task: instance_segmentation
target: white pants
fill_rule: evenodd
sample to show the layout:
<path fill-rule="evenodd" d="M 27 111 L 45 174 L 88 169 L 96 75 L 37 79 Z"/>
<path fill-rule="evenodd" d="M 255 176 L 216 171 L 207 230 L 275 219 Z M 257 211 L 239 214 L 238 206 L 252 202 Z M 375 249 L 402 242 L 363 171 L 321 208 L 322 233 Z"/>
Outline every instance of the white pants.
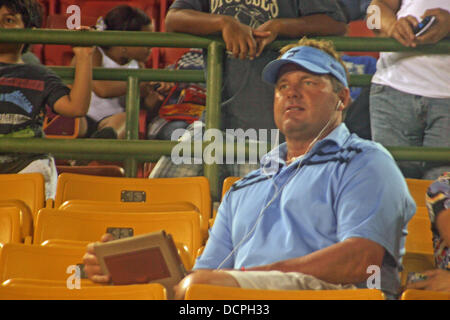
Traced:
<path fill-rule="evenodd" d="M 226 272 L 235 278 L 235 279 L 239 284 L 241 288 L 254 289 L 277 290 L 330 290 L 353 289 L 357 289 L 356 285 L 348 284 L 344 285 L 328 283 L 309 275 L 297 272 L 265 271 L 249 271 L 227 270 L 222 271 Z"/>
<path fill-rule="evenodd" d="M 57 178 L 57 172 L 55 163 L 53 158 L 46 159 L 39 159 L 32 162 L 26 167 L 18 173 L 40 173 L 43 175 L 45 183 L 45 195 L 46 199 L 54 199 L 56 194 Z"/>

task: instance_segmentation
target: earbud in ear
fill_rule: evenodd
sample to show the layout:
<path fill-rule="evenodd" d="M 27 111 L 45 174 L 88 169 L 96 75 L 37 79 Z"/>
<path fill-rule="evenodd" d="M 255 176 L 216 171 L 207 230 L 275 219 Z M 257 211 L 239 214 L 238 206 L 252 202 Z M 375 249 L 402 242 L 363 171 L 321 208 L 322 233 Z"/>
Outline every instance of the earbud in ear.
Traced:
<path fill-rule="evenodd" d="M 336 111 L 340 111 L 341 110 L 345 107 L 342 101 L 343 100 L 338 100 L 338 102 L 336 106 Z"/>

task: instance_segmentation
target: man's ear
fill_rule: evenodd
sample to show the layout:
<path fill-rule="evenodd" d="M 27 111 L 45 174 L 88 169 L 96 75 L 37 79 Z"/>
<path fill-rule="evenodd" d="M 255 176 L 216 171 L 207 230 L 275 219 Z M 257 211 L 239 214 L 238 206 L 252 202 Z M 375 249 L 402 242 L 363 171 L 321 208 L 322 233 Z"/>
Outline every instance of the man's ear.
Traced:
<path fill-rule="evenodd" d="M 338 94 L 338 96 L 342 103 L 337 110 L 342 111 L 347 108 L 351 101 L 350 93 L 350 89 L 348 88 L 343 88 Z"/>

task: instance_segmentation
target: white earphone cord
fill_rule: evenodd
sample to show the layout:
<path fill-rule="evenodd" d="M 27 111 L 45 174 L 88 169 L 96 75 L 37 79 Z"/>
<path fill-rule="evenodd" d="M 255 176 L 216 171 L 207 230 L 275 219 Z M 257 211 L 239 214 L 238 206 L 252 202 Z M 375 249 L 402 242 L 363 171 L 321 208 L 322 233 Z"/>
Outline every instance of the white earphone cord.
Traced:
<path fill-rule="evenodd" d="M 218 266 L 217 269 L 221 269 L 222 265 L 229 260 L 234 253 L 253 232 L 258 224 L 259 221 L 262 217 L 265 210 L 269 207 L 282 191 L 284 188 L 298 172 L 300 168 L 303 161 L 304 157 L 303 157 L 298 164 L 295 170 L 294 174 L 292 174 L 290 178 L 280 188 L 274 183 L 274 179 L 273 175 L 270 179 L 270 181 L 276 190 L 274 195 L 272 198 L 260 212 L 252 228 L 240 241 Z M 315 138 L 309 145 L 304 155 L 308 153 L 312 147 L 331 123 L 332 118 L 330 118 L 326 124 Z M 340 100 L 339 100 L 335 109 L 338 110 L 339 106 L 344 103 Z"/>

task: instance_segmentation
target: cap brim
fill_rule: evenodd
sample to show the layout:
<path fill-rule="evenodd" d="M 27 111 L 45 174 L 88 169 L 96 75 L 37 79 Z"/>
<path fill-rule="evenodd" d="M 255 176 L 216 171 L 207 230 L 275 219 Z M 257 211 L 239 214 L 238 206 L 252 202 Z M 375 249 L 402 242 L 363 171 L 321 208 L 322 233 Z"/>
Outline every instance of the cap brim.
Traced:
<path fill-rule="evenodd" d="M 263 70 L 262 77 L 264 81 L 272 84 L 276 83 L 278 79 L 278 75 L 281 67 L 287 64 L 295 64 L 303 68 L 304 68 L 313 73 L 320 74 L 330 74 L 330 71 L 322 68 L 306 60 L 302 60 L 296 59 L 295 61 L 288 59 L 278 59 L 280 60 L 275 60 L 267 64 Z"/>

